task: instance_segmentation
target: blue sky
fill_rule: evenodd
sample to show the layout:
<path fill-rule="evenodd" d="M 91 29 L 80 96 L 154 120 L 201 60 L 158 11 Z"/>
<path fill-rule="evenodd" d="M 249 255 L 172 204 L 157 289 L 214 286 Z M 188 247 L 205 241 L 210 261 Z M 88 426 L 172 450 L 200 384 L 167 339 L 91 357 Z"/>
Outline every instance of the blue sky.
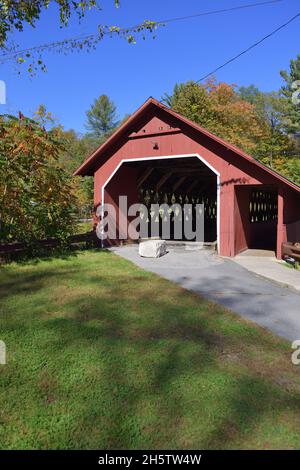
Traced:
<path fill-rule="evenodd" d="M 196 80 L 268 33 L 300 11 L 299 0 L 284 0 L 279 3 L 233 12 L 187 20 L 168 24 L 157 31 L 156 39 L 139 40 L 136 45 L 130 45 L 118 38 L 107 38 L 99 44 L 96 51 L 70 54 L 66 56 L 48 52 L 43 56 L 48 69 L 46 73 L 40 72 L 31 78 L 24 68 L 19 76 L 13 63 L 0 64 L 0 79 L 7 83 L 7 105 L 0 105 L 0 112 L 16 113 L 19 109 L 28 116 L 43 102 L 66 129 L 72 128 L 84 133 L 85 113 L 95 97 L 105 93 L 116 103 L 120 117 L 135 110 L 150 95 L 160 99 L 165 92 L 171 92 L 175 83 L 192 79 Z M 24 32 L 13 36 L 20 49 L 65 38 L 95 32 L 99 23 L 127 26 L 136 24 L 146 19 L 158 20 L 197 13 L 213 9 L 226 8 L 254 2 L 256 0 L 148 0 L 121 0 L 121 8 L 115 9 L 112 0 L 102 0 L 103 11 L 89 14 L 80 25 L 74 20 L 66 30 L 57 28 L 57 13 L 53 7 L 42 18 L 35 29 L 27 27 Z M 279 88 L 282 82 L 279 73 L 280 69 L 288 69 L 290 60 L 299 53 L 300 18 L 276 35 L 217 74 L 217 80 L 244 85 L 255 84 L 263 90 L 267 91 Z"/>

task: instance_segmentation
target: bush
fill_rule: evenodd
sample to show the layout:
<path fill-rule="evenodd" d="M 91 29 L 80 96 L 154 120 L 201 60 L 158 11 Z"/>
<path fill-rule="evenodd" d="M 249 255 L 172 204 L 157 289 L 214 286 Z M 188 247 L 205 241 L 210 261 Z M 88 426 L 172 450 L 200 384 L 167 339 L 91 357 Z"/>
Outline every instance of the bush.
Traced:
<path fill-rule="evenodd" d="M 32 245 L 37 240 L 54 237 L 64 242 L 73 232 L 76 202 L 73 190 L 71 177 L 61 167 L 58 161 L 59 154 L 63 149 L 63 145 L 55 130 L 47 131 L 36 122 L 21 115 L 18 119 L 12 116 L 0 116 L 0 242 L 4 243 L 16 241 Z"/>

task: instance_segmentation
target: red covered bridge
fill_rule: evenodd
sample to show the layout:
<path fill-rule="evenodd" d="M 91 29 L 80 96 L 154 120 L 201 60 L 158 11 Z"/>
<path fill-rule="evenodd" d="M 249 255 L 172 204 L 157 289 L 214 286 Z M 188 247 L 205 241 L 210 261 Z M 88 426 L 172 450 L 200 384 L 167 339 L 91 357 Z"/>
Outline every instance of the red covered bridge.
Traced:
<path fill-rule="evenodd" d="M 119 195 L 127 195 L 129 204 L 144 202 L 148 204 L 155 198 L 156 203 L 167 200 L 202 202 L 205 207 L 205 241 L 217 241 L 219 254 L 225 256 L 233 256 L 248 248 L 276 249 L 277 258 L 281 258 L 281 245 L 283 241 L 300 242 L 300 187 L 264 165 L 234 146 L 226 142 L 150 97 L 127 121 L 76 170 L 75 175 L 94 176 L 94 199 L 95 207 L 105 203 L 111 203 L 118 209 Z M 109 242 L 118 243 L 118 238 Z"/>

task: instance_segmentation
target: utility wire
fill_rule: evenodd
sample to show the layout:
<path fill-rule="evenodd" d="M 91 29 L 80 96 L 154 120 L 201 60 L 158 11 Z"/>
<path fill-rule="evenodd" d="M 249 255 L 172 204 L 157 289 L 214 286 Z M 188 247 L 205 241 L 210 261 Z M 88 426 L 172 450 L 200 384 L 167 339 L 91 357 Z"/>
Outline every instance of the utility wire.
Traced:
<path fill-rule="evenodd" d="M 71 44 L 78 41 L 87 41 L 95 39 L 100 35 L 96 33 L 85 36 L 80 36 L 63 40 L 32 47 L 17 51 L 12 51 L 0 54 L 0 62 L 3 63 L 10 60 L 14 58 L 18 55 L 32 52 L 37 51 L 44 49 L 48 49 L 66 45 L 69 43 Z M 282 2 L 284 0 L 268 0 L 268 1 L 252 3 L 224 9 L 214 10 L 208 11 L 186 16 L 176 17 L 158 21 L 154 21 L 159 25 L 160 23 L 161 25 L 179 21 L 187 20 L 200 17 L 205 16 L 224 13 L 229 12 L 271 4 Z M 121 32 L 129 32 L 134 30 L 140 25 L 138 25 L 127 28 L 121 28 Z M 112 33 L 109 31 L 104 31 L 103 34 L 108 35 Z"/>
<path fill-rule="evenodd" d="M 198 83 L 204 80 L 210 76 L 214 74 L 229 64 L 233 62 L 242 56 L 262 43 L 266 40 L 274 35 L 278 32 L 286 27 L 294 21 L 299 17 L 300 17 L 300 12 L 299 12 L 285 23 L 280 26 L 250 46 L 249 47 L 227 61 L 196 81 L 196 83 Z"/>
<path fill-rule="evenodd" d="M 284 0 L 270 0 L 268 1 L 260 2 L 243 5 L 240 5 L 240 6 L 223 9 L 209 11 L 196 14 L 173 18 L 159 21 L 158 23 L 168 24 L 168 23 L 185 20 L 191 19 L 203 16 L 205 16 L 227 12 L 229 12 L 237 10 L 249 8 L 270 4 L 278 3 Z"/>

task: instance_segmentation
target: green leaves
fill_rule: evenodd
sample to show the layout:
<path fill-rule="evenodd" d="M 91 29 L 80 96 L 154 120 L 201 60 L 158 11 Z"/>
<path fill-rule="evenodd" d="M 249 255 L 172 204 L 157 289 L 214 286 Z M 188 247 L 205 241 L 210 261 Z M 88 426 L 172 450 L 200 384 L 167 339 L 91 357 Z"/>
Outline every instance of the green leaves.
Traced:
<path fill-rule="evenodd" d="M 87 129 L 91 131 L 94 135 L 98 137 L 102 137 L 111 131 L 117 126 L 118 122 L 117 117 L 116 108 L 115 104 L 111 101 L 107 95 L 102 95 L 95 99 L 93 104 L 90 109 L 86 114 L 87 116 Z"/>
<path fill-rule="evenodd" d="M 74 211 L 76 203 L 71 178 L 59 165 L 58 158 L 63 149 L 63 145 L 55 130 L 47 131 L 33 120 L 22 116 L 18 119 L 14 117 L 0 116 L 0 138 L 1 144 L 0 163 L 0 219 L 1 225 L 0 242 L 19 241 L 31 244 L 37 240 L 52 237 L 64 239 L 71 234 L 75 225 L 74 218 Z"/>
<path fill-rule="evenodd" d="M 298 89 L 300 94 L 300 88 L 299 84 L 300 78 L 300 54 L 298 54 L 296 59 L 290 61 L 290 71 L 281 71 L 280 74 L 284 81 L 284 85 L 281 87 L 281 94 L 285 97 L 287 102 L 286 111 L 286 129 L 288 133 L 292 133 L 300 136 L 300 103 L 292 99 Z"/>
<path fill-rule="evenodd" d="M 262 92 L 256 87 L 252 85 L 248 87 L 241 87 L 239 90 L 241 97 L 255 106 L 261 121 L 261 125 L 265 127 L 266 131 L 258 141 L 254 154 L 256 158 L 273 168 L 295 183 L 300 184 L 300 161 L 299 157 L 300 153 L 300 105 L 294 104 L 292 98 L 295 91 L 295 85 L 300 77 L 300 54 L 296 60 L 291 60 L 289 72 L 281 70 L 280 75 L 284 80 L 284 84 L 278 92 Z"/>

